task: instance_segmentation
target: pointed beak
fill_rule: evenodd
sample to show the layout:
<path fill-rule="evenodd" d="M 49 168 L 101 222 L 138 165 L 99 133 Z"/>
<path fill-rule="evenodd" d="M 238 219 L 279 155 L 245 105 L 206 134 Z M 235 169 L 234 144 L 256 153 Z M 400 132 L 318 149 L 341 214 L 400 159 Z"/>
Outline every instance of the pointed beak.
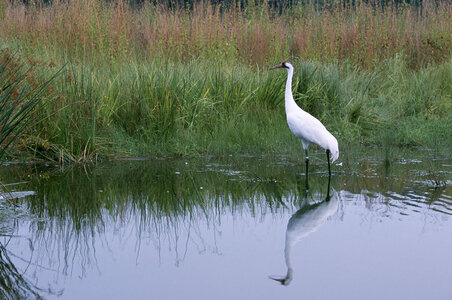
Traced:
<path fill-rule="evenodd" d="M 279 68 L 283 68 L 283 66 L 281 63 L 280 65 L 276 65 L 276 66 L 270 68 L 269 70 L 271 70 Z"/>
<path fill-rule="evenodd" d="M 288 286 L 292 279 L 291 277 L 279 278 L 271 276 L 268 277 L 271 279 L 277 281 L 281 284 L 285 286 Z"/>

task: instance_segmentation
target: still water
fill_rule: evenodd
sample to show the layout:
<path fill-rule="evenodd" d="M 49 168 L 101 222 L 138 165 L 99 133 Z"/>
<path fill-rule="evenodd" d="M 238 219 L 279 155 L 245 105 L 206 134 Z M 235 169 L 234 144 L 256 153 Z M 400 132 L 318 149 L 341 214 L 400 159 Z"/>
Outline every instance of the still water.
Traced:
<path fill-rule="evenodd" d="M 67 166 L 10 164 L 2 166 L 0 174 L 4 190 L 0 202 L 0 298 L 15 299 L 198 299 L 452 299 L 452 158 L 429 150 L 407 152 L 387 160 L 376 149 L 354 154 L 360 159 L 342 159 L 342 165 L 334 165 L 330 183 L 323 152 L 312 154 L 309 179 L 310 189 L 305 191 L 303 158 L 234 156 L 223 158 L 123 160 L 84 166 Z"/>

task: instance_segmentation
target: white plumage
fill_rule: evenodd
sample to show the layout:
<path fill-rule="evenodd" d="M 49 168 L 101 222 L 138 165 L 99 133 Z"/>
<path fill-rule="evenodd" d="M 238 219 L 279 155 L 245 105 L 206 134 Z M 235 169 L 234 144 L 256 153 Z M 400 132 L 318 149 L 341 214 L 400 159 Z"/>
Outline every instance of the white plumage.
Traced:
<path fill-rule="evenodd" d="M 292 80 L 294 68 L 289 62 L 284 62 L 270 69 L 283 68 L 287 70 L 288 74 L 285 90 L 285 108 L 288 125 L 293 134 L 301 140 L 306 156 L 306 177 L 308 173 L 308 163 L 309 159 L 307 149 L 308 151 L 308 145 L 312 143 L 317 145 L 326 150 L 328 162 L 329 174 L 331 176 L 329 156 L 331 152 L 332 162 L 336 161 L 339 156 L 339 152 L 338 143 L 336 139 L 325 127 L 319 120 L 299 107 L 294 100 L 292 92 Z"/>
<path fill-rule="evenodd" d="M 290 219 L 287 226 L 286 234 L 284 255 L 287 268 L 287 273 L 285 277 L 278 277 L 270 276 L 270 278 L 279 282 L 284 285 L 288 285 L 292 279 L 293 275 L 293 267 L 291 261 L 291 254 L 294 247 L 299 241 L 320 228 L 330 216 L 334 215 L 338 209 L 339 206 L 337 193 L 333 188 L 331 198 L 329 195 L 329 183 L 328 186 L 328 192 L 326 201 L 304 207 L 298 210 Z"/>

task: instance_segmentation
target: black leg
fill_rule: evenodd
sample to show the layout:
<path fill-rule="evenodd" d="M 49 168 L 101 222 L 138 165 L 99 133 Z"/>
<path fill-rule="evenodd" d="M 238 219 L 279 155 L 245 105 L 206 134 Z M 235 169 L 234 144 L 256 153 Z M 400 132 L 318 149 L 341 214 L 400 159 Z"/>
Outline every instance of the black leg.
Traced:
<path fill-rule="evenodd" d="M 328 181 L 327 191 L 327 195 L 325 201 L 329 201 L 330 199 L 330 184 L 331 176 L 329 176 Z"/>
<path fill-rule="evenodd" d="M 308 151 L 309 150 L 305 149 L 306 167 L 306 189 L 309 189 L 308 178 L 308 174 L 309 160 Z"/>
<path fill-rule="evenodd" d="M 328 165 L 329 177 L 331 177 L 331 173 L 330 162 L 330 151 L 328 149 L 326 150 Z"/>

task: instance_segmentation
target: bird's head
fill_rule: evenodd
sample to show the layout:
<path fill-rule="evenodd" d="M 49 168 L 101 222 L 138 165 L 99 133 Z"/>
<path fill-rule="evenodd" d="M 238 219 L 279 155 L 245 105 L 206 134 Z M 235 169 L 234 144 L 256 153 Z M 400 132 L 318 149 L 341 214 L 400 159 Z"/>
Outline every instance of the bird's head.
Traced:
<path fill-rule="evenodd" d="M 291 63 L 287 61 L 285 61 L 280 64 L 270 68 L 269 70 L 277 69 L 279 68 L 283 68 L 289 70 L 293 69 L 293 67 Z"/>

